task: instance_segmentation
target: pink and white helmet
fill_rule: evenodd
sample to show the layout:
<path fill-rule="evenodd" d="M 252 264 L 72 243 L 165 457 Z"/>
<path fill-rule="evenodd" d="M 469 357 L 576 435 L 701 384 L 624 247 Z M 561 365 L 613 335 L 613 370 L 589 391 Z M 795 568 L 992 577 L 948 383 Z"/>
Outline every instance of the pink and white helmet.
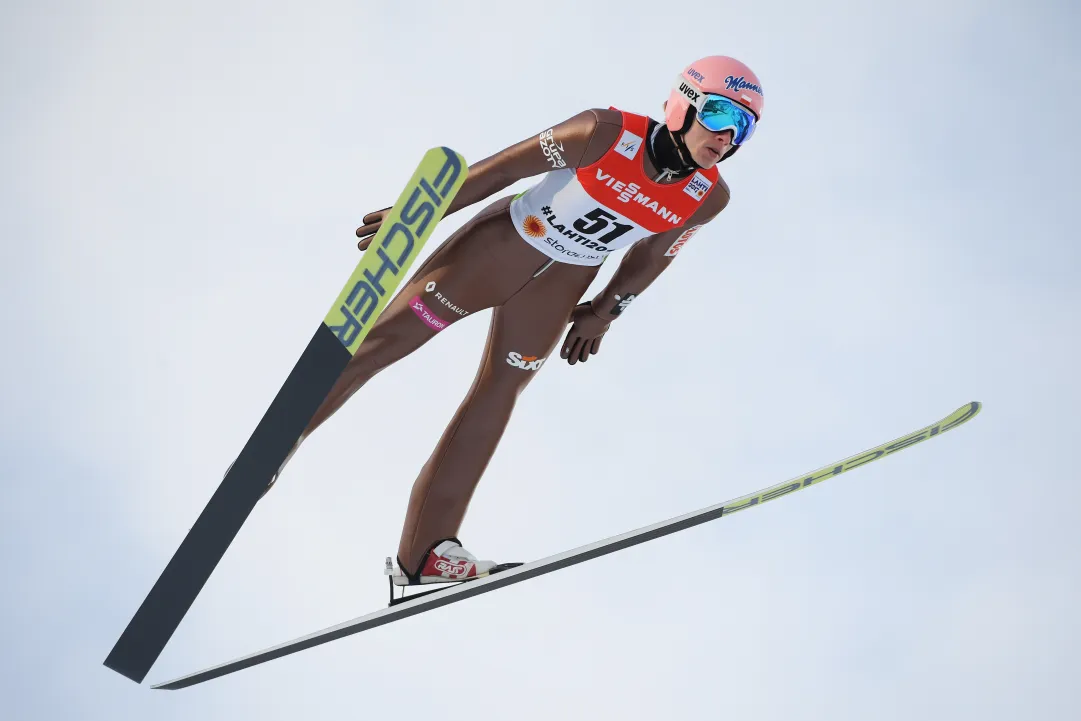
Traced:
<path fill-rule="evenodd" d="M 680 80 L 688 83 L 704 93 L 724 96 L 745 107 L 752 112 L 757 120 L 761 120 L 764 101 L 761 83 L 751 69 L 736 59 L 725 56 L 710 56 L 696 61 L 687 67 L 680 76 Z M 687 98 L 674 87 L 664 107 L 667 127 L 674 132 L 683 131 L 687 118 L 687 112 L 691 105 Z"/>

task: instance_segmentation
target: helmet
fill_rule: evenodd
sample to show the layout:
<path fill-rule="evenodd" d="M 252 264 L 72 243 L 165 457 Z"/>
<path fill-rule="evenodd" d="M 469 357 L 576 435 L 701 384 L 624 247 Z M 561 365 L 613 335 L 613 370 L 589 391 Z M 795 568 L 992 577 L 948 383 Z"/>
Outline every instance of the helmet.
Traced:
<path fill-rule="evenodd" d="M 764 104 L 763 92 L 757 76 L 742 62 L 728 56 L 710 56 L 696 61 L 684 69 L 679 79 L 704 93 L 724 96 L 746 108 L 760 121 Z M 677 136 L 688 130 L 695 114 L 690 102 L 676 87 L 672 90 L 664 108 L 667 127 Z"/>

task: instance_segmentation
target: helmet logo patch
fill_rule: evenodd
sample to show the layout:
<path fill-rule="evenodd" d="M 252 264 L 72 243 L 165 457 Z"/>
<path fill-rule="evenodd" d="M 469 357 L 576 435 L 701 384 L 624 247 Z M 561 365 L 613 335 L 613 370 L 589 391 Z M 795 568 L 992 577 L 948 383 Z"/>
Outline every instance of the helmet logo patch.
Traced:
<path fill-rule="evenodd" d="M 743 76 L 736 78 L 730 75 L 725 80 L 727 90 L 736 91 L 749 90 L 760 95 L 764 95 L 761 87 L 755 84 L 746 82 Z"/>
<path fill-rule="evenodd" d="M 695 89 L 687 82 L 682 82 L 678 90 L 693 104 L 697 104 L 700 97 L 700 92 Z"/>

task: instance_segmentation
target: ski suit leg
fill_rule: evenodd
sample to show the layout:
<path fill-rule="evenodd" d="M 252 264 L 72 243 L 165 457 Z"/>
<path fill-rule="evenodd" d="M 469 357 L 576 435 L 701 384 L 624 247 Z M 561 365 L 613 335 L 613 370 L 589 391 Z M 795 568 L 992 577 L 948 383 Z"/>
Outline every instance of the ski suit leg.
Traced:
<path fill-rule="evenodd" d="M 416 572 L 427 550 L 438 540 L 456 536 L 476 486 L 491 458 L 509 421 L 517 398 L 561 340 L 571 313 L 600 269 L 556 263 L 528 283 L 508 300 L 494 310 L 484 354 L 473 384 L 419 475 L 412 489 L 399 547 L 399 561 L 407 572 Z"/>
<path fill-rule="evenodd" d="M 507 234 L 506 208 L 509 204 L 509 197 L 493 203 L 456 231 L 426 260 L 388 305 L 369 333 L 302 435 L 302 441 L 332 415 L 358 390 L 380 371 L 421 347 L 440 332 L 420 318 L 414 310 L 413 299 L 417 298 L 439 319 L 450 325 L 462 317 L 461 311 L 470 314 L 498 305 L 512 295 L 530 278 L 545 257 Z"/>

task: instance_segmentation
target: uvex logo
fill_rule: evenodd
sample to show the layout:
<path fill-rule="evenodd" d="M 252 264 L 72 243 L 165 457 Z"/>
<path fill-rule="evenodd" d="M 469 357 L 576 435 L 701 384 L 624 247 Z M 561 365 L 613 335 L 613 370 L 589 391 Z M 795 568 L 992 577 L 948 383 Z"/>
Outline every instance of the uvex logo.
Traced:
<path fill-rule="evenodd" d="M 701 93 L 688 83 L 683 81 L 680 86 L 679 91 L 687 97 L 692 104 L 696 104 L 699 100 Z"/>
<path fill-rule="evenodd" d="M 524 356 L 521 354 L 513 351 L 508 354 L 506 361 L 509 365 L 520 369 L 533 371 L 539 370 L 545 359 L 534 356 Z"/>

